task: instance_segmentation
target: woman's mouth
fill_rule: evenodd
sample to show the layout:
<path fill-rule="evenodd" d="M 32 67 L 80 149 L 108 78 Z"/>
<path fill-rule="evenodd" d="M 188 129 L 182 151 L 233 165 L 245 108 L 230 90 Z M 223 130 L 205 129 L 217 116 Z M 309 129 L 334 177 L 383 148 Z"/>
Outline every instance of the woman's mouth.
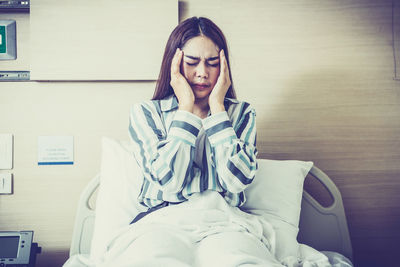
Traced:
<path fill-rule="evenodd" d="M 207 89 L 211 86 L 209 84 L 203 83 L 195 83 L 197 84 L 192 84 L 192 86 L 194 89 L 201 90 Z"/>

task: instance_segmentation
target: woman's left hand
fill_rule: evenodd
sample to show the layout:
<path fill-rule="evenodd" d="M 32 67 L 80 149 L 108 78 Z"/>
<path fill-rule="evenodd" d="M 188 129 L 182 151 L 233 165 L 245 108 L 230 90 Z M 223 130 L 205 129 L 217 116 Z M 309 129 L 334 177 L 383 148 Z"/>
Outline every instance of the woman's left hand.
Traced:
<path fill-rule="evenodd" d="M 228 90 L 231 85 L 231 83 L 228 66 L 224 51 L 222 48 L 219 54 L 220 60 L 220 73 L 216 83 L 210 95 L 208 100 L 210 108 L 211 114 L 214 114 L 220 112 L 225 111 L 224 103 L 224 99 Z"/>

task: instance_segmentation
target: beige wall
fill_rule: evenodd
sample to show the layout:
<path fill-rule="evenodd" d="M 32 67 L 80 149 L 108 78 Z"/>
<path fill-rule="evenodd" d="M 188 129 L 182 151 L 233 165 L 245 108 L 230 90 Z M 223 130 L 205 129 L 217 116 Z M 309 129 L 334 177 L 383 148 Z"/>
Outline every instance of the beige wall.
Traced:
<path fill-rule="evenodd" d="M 230 44 L 234 81 L 239 98 L 251 102 L 257 110 L 258 146 L 261 158 L 312 160 L 334 180 L 342 192 L 347 213 L 357 266 L 393 266 L 397 256 L 396 247 L 400 240 L 400 81 L 394 79 L 394 65 L 392 43 L 392 0 L 319 1 L 315 0 L 285 1 L 215 1 L 202 1 L 180 1 L 180 19 L 196 15 L 205 15 L 213 19 L 224 31 Z M 100 163 L 100 141 L 102 136 L 127 139 L 128 109 L 132 103 L 151 97 L 155 82 L 2 82 L 0 86 L 0 133 L 14 133 L 15 140 L 14 173 L 15 180 L 14 195 L 0 197 L 0 229 L 35 229 L 35 239 L 44 249 L 38 260 L 38 266 L 60 266 L 67 256 L 78 198 L 85 184 L 98 172 Z M 75 136 L 75 164 L 71 166 L 37 166 L 37 135 L 71 135 Z M 18 41 L 19 55 L 17 62 L 5 63 L 0 61 L 0 71 L 6 68 L 29 70 L 29 15 L 19 15 Z M 7 16 L 12 18 L 13 14 L 0 14 L 0 18 Z"/>

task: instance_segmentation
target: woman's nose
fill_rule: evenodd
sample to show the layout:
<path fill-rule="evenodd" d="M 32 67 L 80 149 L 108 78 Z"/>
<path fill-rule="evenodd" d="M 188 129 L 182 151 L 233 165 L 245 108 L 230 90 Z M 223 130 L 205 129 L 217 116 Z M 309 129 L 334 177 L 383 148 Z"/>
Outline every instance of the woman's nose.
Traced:
<path fill-rule="evenodd" d="M 199 77 L 204 78 L 208 78 L 208 70 L 206 65 L 204 65 L 206 64 L 201 62 L 197 65 L 196 72 L 196 76 Z"/>

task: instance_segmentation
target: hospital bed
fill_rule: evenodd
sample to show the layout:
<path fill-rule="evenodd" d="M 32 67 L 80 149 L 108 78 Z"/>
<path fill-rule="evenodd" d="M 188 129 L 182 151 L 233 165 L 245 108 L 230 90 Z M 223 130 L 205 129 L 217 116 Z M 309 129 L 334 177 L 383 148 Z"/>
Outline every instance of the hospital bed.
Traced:
<path fill-rule="evenodd" d="M 309 165 L 309 173 L 307 169 L 304 173 L 304 178 L 311 179 L 316 179 L 326 188 L 326 192 L 334 200 L 327 208 L 322 205 L 306 191 L 302 189 L 303 181 L 300 181 L 297 186 L 301 186 L 301 213 L 299 208 L 299 219 L 297 239 L 299 243 L 308 245 L 313 248 L 324 253 L 329 259 L 331 263 L 339 260 L 339 262 L 348 262 L 350 265 L 334 265 L 337 266 L 352 266 L 350 263 L 353 257 L 350 237 L 341 195 L 339 190 L 328 176 L 316 166 Z M 98 189 L 102 179 L 100 174 L 92 179 L 81 194 L 77 211 L 70 250 L 70 257 L 78 255 L 89 255 L 91 250 L 93 234 L 95 225 L 96 211 L 91 203 L 93 200 L 93 196 Z M 262 181 L 263 174 L 271 176 L 269 168 L 282 169 L 283 173 L 288 172 L 288 167 L 284 164 L 298 164 L 298 161 L 279 161 L 258 159 L 258 170 L 256 178 Z M 263 190 L 259 184 L 254 186 L 249 192 L 249 201 L 252 201 L 251 196 L 259 193 L 251 190 Z M 285 195 L 286 192 L 281 192 L 277 195 Z M 277 218 L 275 214 L 270 218 Z M 278 176 L 275 180 L 281 180 Z M 287 192 L 289 194 L 293 194 L 293 192 Z M 291 186 L 293 182 L 289 181 Z M 287 184 L 282 186 L 286 188 Z M 252 207 L 248 207 L 250 211 Z M 71 266 L 67 264 L 65 266 Z"/>

